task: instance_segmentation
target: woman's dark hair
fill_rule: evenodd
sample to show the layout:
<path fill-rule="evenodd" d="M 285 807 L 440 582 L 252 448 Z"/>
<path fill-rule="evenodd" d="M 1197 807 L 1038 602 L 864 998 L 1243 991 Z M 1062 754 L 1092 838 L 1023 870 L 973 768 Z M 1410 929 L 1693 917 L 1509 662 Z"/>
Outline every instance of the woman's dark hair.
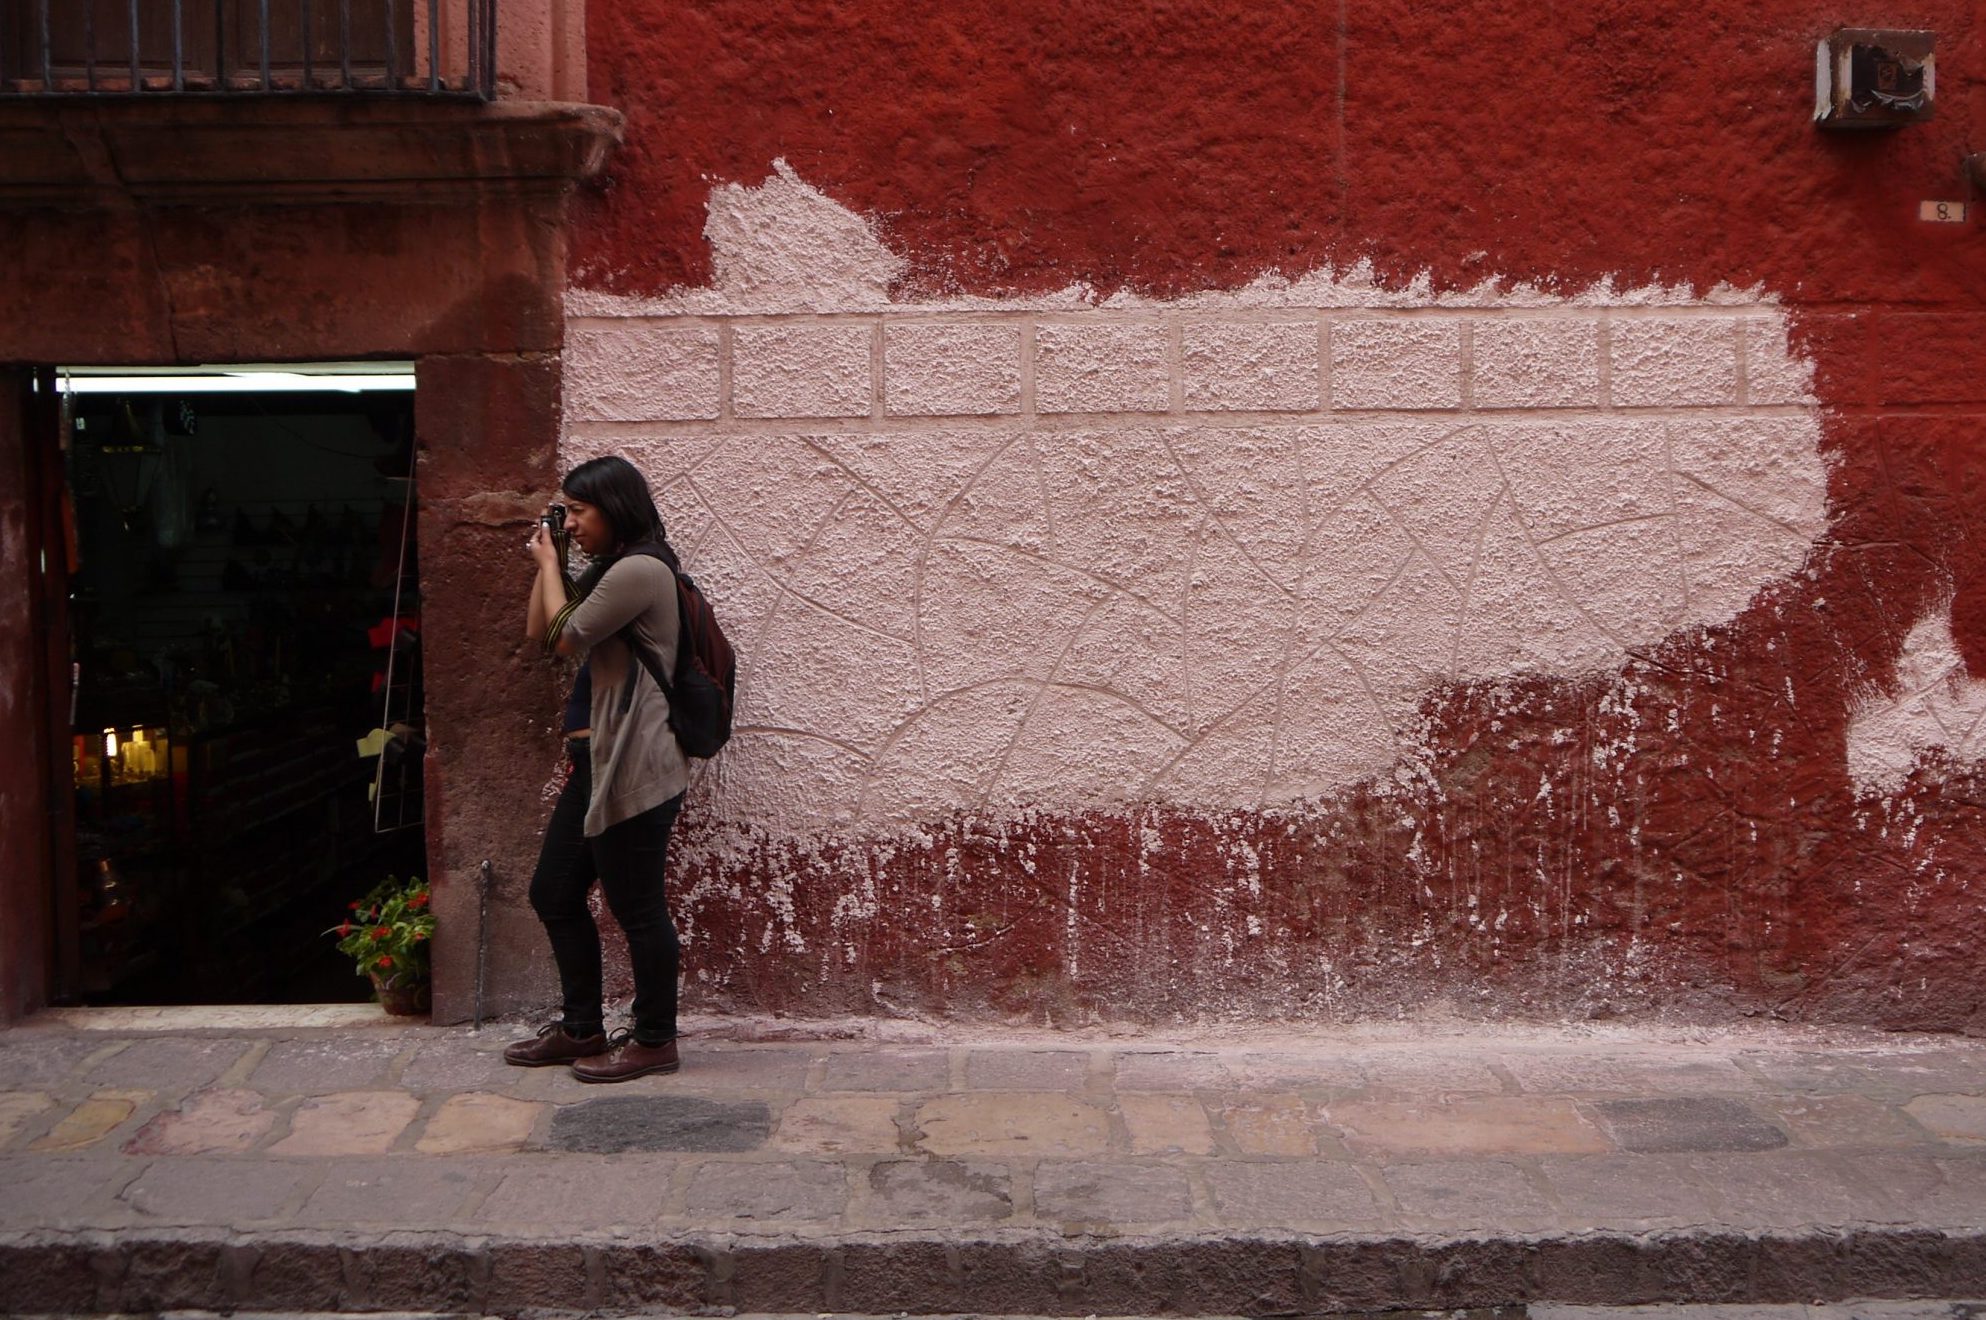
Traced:
<path fill-rule="evenodd" d="M 611 530 L 616 546 L 623 547 L 653 538 L 661 532 L 662 521 L 644 476 L 629 461 L 615 454 L 582 462 L 567 473 L 560 487 L 566 494 L 599 510 Z"/>
<path fill-rule="evenodd" d="M 618 557 L 638 548 L 654 548 L 673 571 L 681 572 L 680 562 L 667 540 L 665 527 L 644 476 L 634 465 L 616 454 L 581 462 L 567 473 L 560 487 L 568 496 L 597 508 L 610 529 L 615 543 L 613 551 L 596 559 L 575 585 L 580 596 L 586 594 Z"/>

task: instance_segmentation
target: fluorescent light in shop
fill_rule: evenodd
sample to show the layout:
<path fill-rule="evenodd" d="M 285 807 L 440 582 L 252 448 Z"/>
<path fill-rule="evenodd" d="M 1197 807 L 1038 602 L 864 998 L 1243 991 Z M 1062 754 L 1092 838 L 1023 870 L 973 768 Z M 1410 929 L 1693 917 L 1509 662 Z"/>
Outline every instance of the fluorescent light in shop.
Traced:
<path fill-rule="evenodd" d="M 74 394 L 166 394 L 332 392 L 410 392 L 416 387 L 412 363 L 367 362 L 361 363 L 208 366 L 195 368 L 59 368 L 57 390 Z"/>

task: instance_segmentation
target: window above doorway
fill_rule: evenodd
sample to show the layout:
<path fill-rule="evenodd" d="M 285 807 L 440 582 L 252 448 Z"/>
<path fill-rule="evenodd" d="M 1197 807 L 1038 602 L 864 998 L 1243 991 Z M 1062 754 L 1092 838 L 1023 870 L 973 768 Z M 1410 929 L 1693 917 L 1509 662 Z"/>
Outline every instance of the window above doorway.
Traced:
<path fill-rule="evenodd" d="M 268 95 L 321 94 L 491 98 L 495 82 L 495 0 L 143 0 L 8 0 L 0 6 L 0 97 L 59 95 Z"/>

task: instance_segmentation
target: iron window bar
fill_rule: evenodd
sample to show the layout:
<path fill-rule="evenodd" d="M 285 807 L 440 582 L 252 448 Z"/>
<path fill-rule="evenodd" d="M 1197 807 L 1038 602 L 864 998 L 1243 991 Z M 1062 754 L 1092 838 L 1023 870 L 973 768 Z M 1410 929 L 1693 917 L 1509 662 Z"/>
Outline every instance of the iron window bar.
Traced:
<path fill-rule="evenodd" d="M 492 99 L 496 91 L 496 0 L 0 0 L 0 97 L 314 94 Z"/>

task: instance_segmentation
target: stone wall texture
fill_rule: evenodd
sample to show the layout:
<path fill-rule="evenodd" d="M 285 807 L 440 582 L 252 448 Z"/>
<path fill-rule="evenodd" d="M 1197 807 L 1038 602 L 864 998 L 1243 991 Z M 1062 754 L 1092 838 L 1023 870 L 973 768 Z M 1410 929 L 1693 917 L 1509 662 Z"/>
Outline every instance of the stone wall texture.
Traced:
<path fill-rule="evenodd" d="M 694 786 L 670 870 L 693 1004 L 776 1012 L 1129 1022 L 1401 1014 L 1778 1016 L 1962 1029 L 1983 1021 L 1968 943 L 1986 909 L 1980 756 L 1986 753 L 1986 552 L 1976 505 L 1986 466 L 1986 275 L 1979 226 L 1920 223 L 1918 199 L 1961 195 L 1964 142 L 1986 122 L 1986 42 L 1967 6 L 1934 3 L 1912 22 L 1940 30 L 1939 119 L 1885 135 L 1831 138 L 1810 126 L 1812 47 L 1836 17 L 1810 2 L 1716 3 L 1689 20 L 1644 0 L 1568 20 L 1504 3 L 1300 5 L 835 7 L 718 2 L 659 26 L 649 4 L 592 7 L 592 91 L 629 116 L 612 184 L 583 204 L 568 295 L 563 460 L 623 452 L 648 472 L 676 542 L 741 649 L 739 735 Z M 1550 70 L 1550 103 L 1512 69 Z"/>

